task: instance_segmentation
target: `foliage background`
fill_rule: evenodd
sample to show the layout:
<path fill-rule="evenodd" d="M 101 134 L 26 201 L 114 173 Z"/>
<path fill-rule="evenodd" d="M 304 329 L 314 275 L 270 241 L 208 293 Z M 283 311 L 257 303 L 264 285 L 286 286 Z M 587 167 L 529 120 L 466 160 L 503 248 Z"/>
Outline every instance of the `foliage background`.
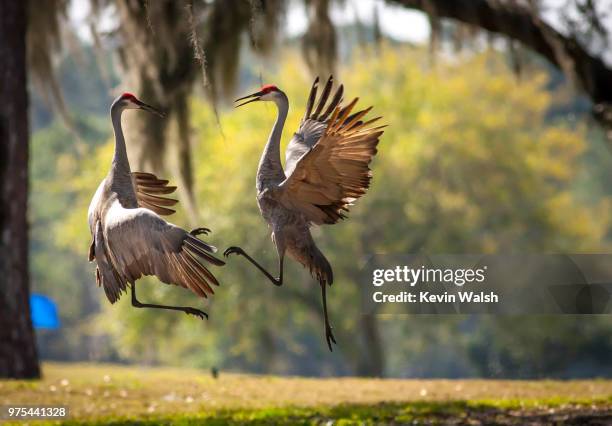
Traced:
<path fill-rule="evenodd" d="M 176 313 L 133 309 L 127 297 L 111 307 L 95 284 L 92 265 L 87 264 L 86 255 L 90 240 L 85 217 L 91 195 L 108 170 L 113 148 L 110 123 L 104 110 L 110 101 L 90 50 L 85 59 L 92 69 L 85 79 L 67 57 L 58 76 L 65 93 L 98 93 L 95 103 L 91 95 L 68 99 L 80 140 L 48 112 L 36 96 L 33 122 L 31 215 L 32 289 L 57 299 L 64 327 L 59 332 L 40 331 L 38 335 L 42 356 L 49 359 L 113 361 L 228 369 L 261 373 L 316 375 L 382 375 L 398 377 L 573 377 L 612 376 L 612 321 L 608 316 L 520 317 L 454 316 L 368 317 L 360 315 L 358 279 L 360 259 L 370 253 L 405 253 L 610 252 L 610 186 L 612 158 L 599 131 L 588 128 L 581 116 L 580 103 L 544 64 L 535 64 L 518 79 L 500 52 L 492 50 L 464 53 L 432 62 L 429 53 L 420 47 L 387 43 L 355 50 L 340 63 L 337 77 L 346 85 L 347 97 L 358 96 L 389 124 L 373 163 L 374 181 L 369 193 L 353 208 L 350 219 L 336 226 L 314 229 L 314 236 L 334 267 L 336 280 L 329 294 L 332 321 L 340 344 L 338 350 L 329 355 L 323 340 L 319 293 L 307 272 L 293 262 L 287 262 L 287 283 L 280 289 L 272 287 L 245 263 L 235 258 L 217 273 L 223 285 L 214 297 L 203 303 L 212 318 L 206 323 Z M 238 244 L 272 267 L 276 253 L 255 202 L 254 179 L 258 159 L 274 119 L 274 108 L 258 104 L 235 111 L 228 106 L 220 109 L 219 123 L 211 106 L 196 93 L 191 98 L 191 126 L 196 195 L 202 224 L 213 229 L 210 241 L 221 248 Z M 312 78 L 295 47 L 287 45 L 267 62 L 242 65 L 240 90 L 250 94 L 261 75 L 288 93 L 291 109 L 284 136 L 287 142 L 301 117 Z M 143 300 L 199 304 L 189 292 L 148 279 L 141 292 Z M 187 226 L 187 213 L 181 209 L 171 221 Z"/>

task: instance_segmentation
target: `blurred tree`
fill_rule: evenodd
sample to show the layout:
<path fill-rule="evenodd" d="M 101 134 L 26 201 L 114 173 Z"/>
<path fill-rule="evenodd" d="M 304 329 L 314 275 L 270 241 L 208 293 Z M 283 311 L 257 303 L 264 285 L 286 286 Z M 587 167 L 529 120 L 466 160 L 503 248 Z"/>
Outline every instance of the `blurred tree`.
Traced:
<path fill-rule="evenodd" d="M 28 2 L 27 13 L 27 22 L 28 20 L 26 49 L 27 55 L 27 64 L 33 84 L 38 94 L 43 97 L 48 104 L 54 106 L 69 130 L 73 130 L 72 118 L 68 112 L 56 73 L 53 54 L 61 49 L 64 43 L 73 47 L 75 43 L 73 34 L 64 28 L 69 0 L 50 0 L 45 2 L 44 7 L 35 1 Z"/>
<path fill-rule="evenodd" d="M 574 0 L 558 2 L 553 7 L 540 0 L 517 1 L 513 0 L 387 0 L 387 2 L 426 12 L 435 24 L 442 18 L 449 18 L 469 26 L 504 35 L 523 44 L 549 61 L 565 73 L 567 78 L 575 83 L 593 101 L 593 113 L 608 132 L 608 139 L 612 141 L 612 68 L 603 57 L 609 45 L 610 29 L 606 19 L 612 3 L 608 1 Z M 558 30 L 545 21 L 544 14 L 557 14 L 564 25 L 562 30 Z M 439 32 L 439 25 L 432 25 L 433 34 Z"/>
<path fill-rule="evenodd" d="M 309 18 L 309 26 L 302 40 L 302 49 L 305 60 L 309 68 L 315 75 L 324 76 L 335 71 L 335 53 L 337 49 L 336 31 L 329 15 L 330 4 L 330 0 L 306 0 L 306 2 Z"/>
<path fill-rule="evenodd" d="M 31 259 L 30 275 L 32 291 L 50 296 L 61 308 L 59 312 L 62 325 L 59 330 L 36 333 L 38 337 L 46 340 L 39 345 L 40 357 L 48 359 L 95 359 L 101 354 L 109 358 L 114 352 L 113 347 L 101 351 L 97 346 L 96 339 L 91 337 L 87 319 L 100 311 L 97 288 L 91 284 L 92 275 L 90 266 L 83 257 L 57 243 L 57 235 L 49 231 L 74 201 L 74 193 L 65 190 L 67 184 L 55 178 L 58 174 L 69 175 L 83 172 L 79 168 L 81 150 L 87 150 L 86 145 L 76 150 L 70 133 L 61 122 L 55 121 L 52 125 L 35 132 L 31 140 L 30 174 L 32 182 L 29 198 L 31 230 L 29 243 Z M 100 117 L 74 116 L 74 124 L 82 138 L 92 146 L 108 141 L 108 120 L 105 114 Z"/>
<path fill-rule="evenodd" d="M 0 0 L 0 109 L 0 235 L 0 325 L 0 377 L 33 378 L 40 375 L 29 306 L 28 238 L 27 208 L 28 190 L 28 100 L 27 89 L 26 54 L 27 2 L 17 2 L 10 0 Z"/>

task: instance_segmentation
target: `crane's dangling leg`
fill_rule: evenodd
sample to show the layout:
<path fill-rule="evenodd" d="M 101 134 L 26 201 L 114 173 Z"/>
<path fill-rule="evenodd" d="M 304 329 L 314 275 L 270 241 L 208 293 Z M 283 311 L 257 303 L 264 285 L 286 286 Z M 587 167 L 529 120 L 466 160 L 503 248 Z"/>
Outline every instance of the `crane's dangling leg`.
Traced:
<path fill-rule="evenodd" d="M 333 334 L 331 325 L 329 321 L 327 308 L 326 289 L 327 285 L 325 281 L 320 282 L 321 288 L 323 307 L 325 326 L 326 340 L 330 351 L 333 352 L 332 345 L 331 343 L 337 344 L 337 343 Z"/>
<path fill-rule="evenodd" d="M 281 286 L 283 282 L 283 272 L 284 254 L 279 255 L 279 276 L 280 277 L 276 278 L 271 274 L 262 266 L 250 256 L 241 248 L 236 246 L 233 246 L 224 251 L 224 256 L 227 257 L 231 254 L 237 254 L 243 256 L 263 273 L 273 284 L 277 286 Z"/>
<path fill-rule="evenodd" d="M 190 307 L 179 307 L 163 305 L 151 304 L 147 304 L 139 302 L 136 297 L 135 282 L 131 286 L 131 294 L 132 306 L 139 308 L 155 308 L 160 309 L 175 310 L 184 312 L 188 314 L 196 316 L 203 320 L 204 318 L 208 318 L 208 314 L 198 309 Z"/>

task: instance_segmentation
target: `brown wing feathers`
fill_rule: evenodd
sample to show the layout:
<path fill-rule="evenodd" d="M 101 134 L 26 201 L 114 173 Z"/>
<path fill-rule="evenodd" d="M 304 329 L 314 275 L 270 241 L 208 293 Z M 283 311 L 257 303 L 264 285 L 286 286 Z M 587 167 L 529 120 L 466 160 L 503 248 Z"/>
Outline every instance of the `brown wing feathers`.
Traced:
<path fill-rule="evenodd" d="M 178 200 L 159 196 L 169 194 L 176 190 L 176 186 L 168 186 L 168 180 L 159 179 L 153 174 L 141 172 L 132 172 L 135 183 L 138 202 L 141 207 L 147 208 L 160 215 L 170 215 L 176 212 L 175 210 L 168 208 L 177 204 Z"/>
<path fill-rule="evenodd" d="M 340 106 L 344 87 L 340 86 L 323 114 L 319 115 L 328 99 L 333 80 L 330 76 L 318 102 L 315 111 L 311 114 L 316 99 L 318 79 L 316 79 L 311 90 L 304 119 L 316 120 L 327 124 L 325 131 L 313 149 L 302 158 L 304 168 L 299 175 L 305 184 L 298 191 L 324 214 L 323 223 L 333 224 L 346 217 L 344 214 L 356 199 L 365 194 L 370 184 L 372 175 L 368 165 L 377 152 L 377 144 L 385 126 L 369 127 L 382 117 L 376 117 L 365 122 L 361 120 L 371 111 L 371 107 L 352 113 L 358 101 L 358 97 L 344 107 Z M 315 184 L 313 179 L 324 182 Z M 315 177 L 312 173 L 320 175 Z"/>
<path fill-rule="evenodd" d="M 342 101 L 343 91 L 343 85 L 340 85 L 336 92 L 336 93 L 333 98 L 325 112 L 319 118 L 320 121 L 325 121 L 340 103 Z"/>
<path fill-rule="evenodd" d="M 182 276 L 182 284 L 198 295 L 207 298 L 208 294 L 214 294 L 211 284 L 219 287 L 219 282 L 209 270 L 202 264 L 201 259 L 218 266 L 226 264 L 221 260 L 209 254 L 215 251 L 215 248 L 193 236 L 188 234 L 183 242 L 181 252 L 172 256 L 174 263 L 179 266 L 179 270 Z"/>
<path fill-rule="evenodd" d="M 314 103 L 316 99 L 317 90 L 317 86 L 319 81 L 319 77 L 317 76 L 311 88 L 311 89 L 307 103 L 305 114 L 303 119 L 302 122 L 309 118 L 311 114 Z"/>
<path fill-rule="evenodd" d="M 336 91 L 331 101 L 323 114 L 321 112 L 325 106 L 331 93 L 333 85 L 333 76 L 330 76 L 319 99 L 316 103 L 316 107 L 313 113 L 312 111 L 316 100 L 317 95 L 319 78 L 316 78 L 311 89 L 307 103 L 306 112 L 302 121 L 309 119 L 321 122 L 325 122 L 325 121 L 333 110 L 339 105 L 342 99 L 343 91 L 343 85 L 340 85 Z"/>
<path fill-rule="evenodd" d="M 219 282 L 209 270 L 203 265 L 202 260 L 220 266 L 226 263 L 210 254 L 216 252 L 216 248 L 189 234 L 184 239 L 180 252 L 171 255 L 169 260 L 181 278 L 181 284 L 191 290 L 199 296 L 206 298 L 208 294 L 215 294 L 210 284 L 218 286 Z M 168 186 L 168 180 L 158 179 L 154 174 L 139 172 L 133 172 L 139 205 L 149 209 L 160 215 L 168 215 L 173 214 L 175 210 L 168 208 L 177 204 L 178 200 L 160 196 L 172 193 L 176 190 L 176 186 Z"/>
<path fill-rule="evenodd" d="M 318 117 L 322 110 L 330 94 L 333 83 L 333 78 L 334 77 L 330 76 L 324 88 L 318 103 L 317 107 L 314 112 L 312 118 L 316 120 L 318 119 Z"/>

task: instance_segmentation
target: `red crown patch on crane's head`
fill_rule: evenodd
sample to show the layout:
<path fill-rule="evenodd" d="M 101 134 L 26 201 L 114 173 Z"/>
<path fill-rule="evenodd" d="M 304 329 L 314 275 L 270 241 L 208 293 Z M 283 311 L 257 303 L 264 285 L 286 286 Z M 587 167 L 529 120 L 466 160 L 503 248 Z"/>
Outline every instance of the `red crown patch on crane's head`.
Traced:
<path fill-rule="evenodd" d="M 264 93 L 269 93 L 273 91 L 277 91 L 279 90 L 275 85 L 267 84 L 268 85 L 264 85 L 261 87 L 261 91 Z"/>
<path fill-rule="evenodd" d="M 130 100 L 137 100 L 136 96 L 131 93 L 127 92 L 124 92 L 121 97 L 121 99 Z"/>

